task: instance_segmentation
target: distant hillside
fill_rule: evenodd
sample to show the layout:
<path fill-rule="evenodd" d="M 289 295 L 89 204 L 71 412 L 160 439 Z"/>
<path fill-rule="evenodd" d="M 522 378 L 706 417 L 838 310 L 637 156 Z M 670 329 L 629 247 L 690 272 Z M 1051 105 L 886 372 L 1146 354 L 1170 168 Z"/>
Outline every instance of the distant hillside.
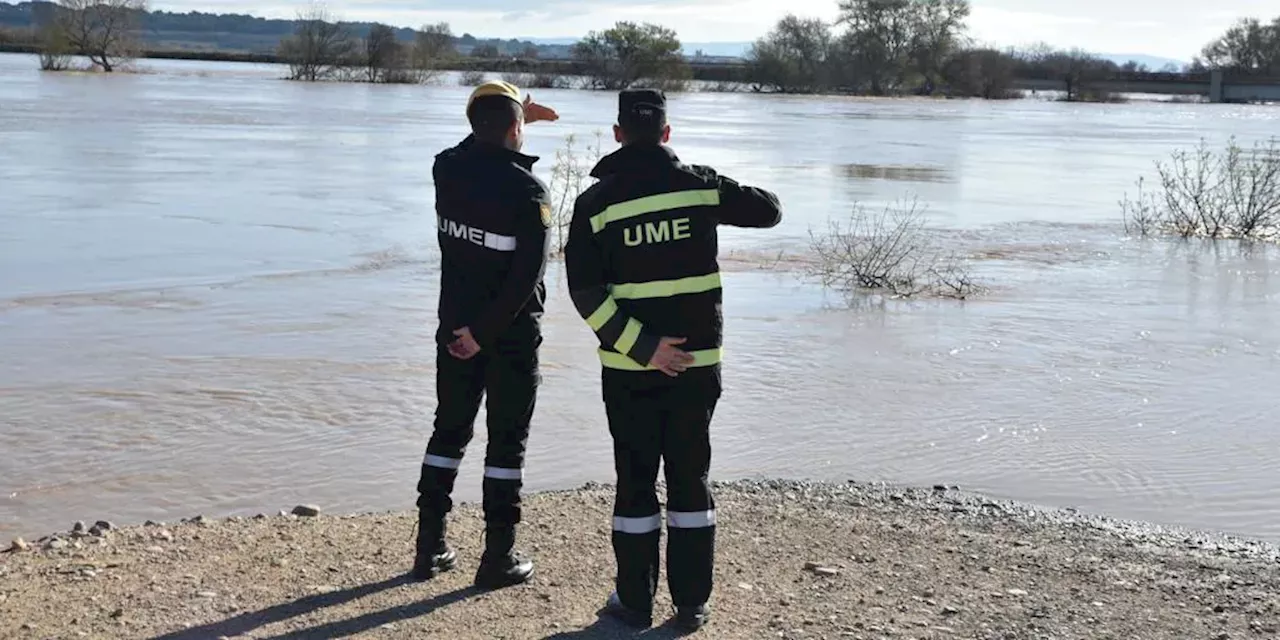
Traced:
<path fill-rule="evenodd" d="M 142 21 L 144 42 L 151 48 L 168 50 L 252 53 L 274 53 L 281 39 L 295 32 L 297 22 L 293 20 L 268 19 L 242 14 L 217 14 L 198 12 L 178 13 L 163 11 L 152 11 L 145 14 Z M 569 55 L 569 45 L 538 45 L 529 40 L 476 38 L 470 34 L 462 34 L 455 39 L 455 46 L 463 54 L 478 46 L 495 46 L 501 55 L 519 55 L 534 47 L 542 58 L 563 58 Z M 0 2 L 0 28 L 22 29 L 33 26 L 36 6 L 47 2 L 24 2 L 16 4 Z M 364 22 L 343 22 L 356 36 L 365 36 L 374 23 Z M 414 31 L 408 28 L 398 28 L 397 38 L 412 42 Z"/>

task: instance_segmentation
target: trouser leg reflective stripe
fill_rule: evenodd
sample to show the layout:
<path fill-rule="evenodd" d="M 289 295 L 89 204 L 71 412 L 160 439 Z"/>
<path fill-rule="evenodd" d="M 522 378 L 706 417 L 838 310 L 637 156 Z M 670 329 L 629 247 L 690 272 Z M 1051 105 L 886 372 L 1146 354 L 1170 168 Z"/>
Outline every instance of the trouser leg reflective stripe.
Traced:
<path fill-rule="evenodd" d="M 526 448 L 540 380 L 536 351 L 521 355 L 492 356 L 486 378 L 487 400 L 486 404 L 488 435 L 483 485 L 483 509 L 486 524 L 499 526 L 514 525 L 521 521 L 521 495 Z"/>
<path fill-rule="evenodd" d="M 452 509 L 451 497 L 460 464 L 474 433 L 474 424 L 484 392 L 484 376 L 487 358 L 482 353 L 467 361 L 457 360 L 442 347 L 437 350 L 436 386 L 437 398 L 434 426 L 424 457 L 417 489 L 419 494 L 417 505 L 420 509 L 442 516 Z"/>
<path fill-rule="evenodd" d="M 661 454 L 659 415 L 654 406 L 654 400 L 623 388 L 612 388 L 606 383 L 605 394 L 606 411 L 613 440 L 617 488 L 612 526 L 612 541 L 617 567 L 617 592 L 623 604 L 638 611 L 651 611 L 659 573 L 659 544 L 661 536 L 661 514 L 656 492 L 656 483 Z"/>
<path fill-rule="evenodd" d="M 712 590 L 716 523 L 715 503 L 709 485 L 709 472 L 711 456 L 709 429 L 717 398 L 709 395 L 694 395 L 669 402 L 665 408 L 663 457 L 668 490 L 667 511 L 668 538 L 667 565 L 669 588 L 675 606 L 694 606 L 708 602 Z"/>

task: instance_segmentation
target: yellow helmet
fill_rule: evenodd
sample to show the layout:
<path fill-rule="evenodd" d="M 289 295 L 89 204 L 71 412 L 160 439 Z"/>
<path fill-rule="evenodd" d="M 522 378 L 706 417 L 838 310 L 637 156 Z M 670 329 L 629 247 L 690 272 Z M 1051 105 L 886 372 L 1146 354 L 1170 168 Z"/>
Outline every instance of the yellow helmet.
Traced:
<path fill-rule="evenodd" d="M 477 98 L 492 96 L 501 96 L 506 97 L 521 105 L 520 91 L 515 85 L 501 80 L 492 80 L 481 84 L 472 92 L 467 102 L 468 113 L 472 104 Z"/>

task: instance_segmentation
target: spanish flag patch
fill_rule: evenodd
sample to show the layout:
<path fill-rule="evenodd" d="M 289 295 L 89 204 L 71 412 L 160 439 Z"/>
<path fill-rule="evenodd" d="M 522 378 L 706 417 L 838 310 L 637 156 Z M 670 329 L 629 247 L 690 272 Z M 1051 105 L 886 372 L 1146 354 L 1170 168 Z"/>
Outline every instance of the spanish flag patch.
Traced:
<path fill-rule="evenodd" d="M 546 203 L 540 203 L 540 213 L 542 222 L 545 227 L 551 227 L 552 213 L 550 205 Z"/>

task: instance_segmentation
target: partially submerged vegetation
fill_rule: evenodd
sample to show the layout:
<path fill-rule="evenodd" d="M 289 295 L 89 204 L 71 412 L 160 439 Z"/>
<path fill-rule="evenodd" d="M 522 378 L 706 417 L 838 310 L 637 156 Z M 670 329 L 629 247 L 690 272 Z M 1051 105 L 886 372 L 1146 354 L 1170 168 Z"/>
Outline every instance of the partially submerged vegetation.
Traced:
<path fill-rule="evenodd" d="M 1166 161 L 1156 161 L 1158 185 L 1154 193 L 1145 189 L 1145 178 L 1138 179 L 1136 196 L 1131 200 L 1127 193 L 1121 203 L 1126 233 L 1137 235 L 1172 235 L 1180 237 L 1233 238 L 1252 240 L 1280 240 L 1280 149 L 1275 138 L 1255 143 L 1250 150 L 1241 147 L 1233 137 L 1221 151 L 1216 152 L 1203 140 L 1195 150 L 1178 150 Z"/>
<path fill-rule="evenodd" d="M 808 268 L 809 275 L 819 278 L 824 286 L 833 288 L 851 297 L 868 293 L 884 293 L 898 298 L 921 297 L 938 297 L 964 299 L 983 292 L 984 288 L 976 282 L 960 257 L 944 251 L 927 225 L 924 209 L 914 200 L 891 204 L 878 211 L 870 211 L 860 205 L 854 207 L 847 220 L 832 220 L 826 233 L 811 232 L 810 248 L 815 258 Z"/>
<path fill-rule="evenodd" d="M 464 83 L 488 72 L 525 80 L 520 86 L 616 90 L 637 85 L 682 90 L 849 94 L 885 96 L 916 95 L 1000 99 L 1021 97 L 1019 86 L 1060 89 L 1070 101 L 1119 101 L 1102 84 L 1120 74 L 1153 71 L 1136 61 L 1121 65 L 1079 49 L 1059 50 L 1046 45 L 1000 50 L 975 41 L 968 32 L 971 0 L 840 0 L 834 22 L 788 14 L 753 45 L 743 60 L 737 62 L 696 52 L 687 56 L 674 30 L 660 24 L 623 21 L 589 34 L 573 45 L 537 45 L 520 41 L 478 40 L 469 34 L 454 36 L 448 23 L 427 24 L 413 30 L 384 24 L 338 21 L 319 4 L 303 10 L 292 23 L 274 20 L 248 27 L 245 16 L 188 15 L 146 11 L 146 0 L 64 0 L 32 4 L 32 28 L 0 30 L 0 48 L 39 52 L 43 69 L 73 69 L 74 56 L 86 57 L 97 70 L 112 71 L 131 58 L 141 56 L 277 61 L 289 65 L 291 80 L 426 84 L 445 71 L 465 72 Z M 1204 48 L 1203 55 L 1185 69 L 1167 66 L 1164 72 L 1224 70 L 1235 76 L 1280 74 L 1280 17 L 1269 24 L 1249 17 Z M 162 33 L 166 46 L 188 47 L 177 33 L 198 39 L 184 51 L 145 51 L 141 43 Z M 216 50 L 227 30 L 236 42 L 253 42 L 252 49 Z M 278 43 L 273 56 L 261 47 Z"/>
<path fill-rule="evenodd" d="M 552 255 L 558 257 L 563 256 L 576 198 L 595 181 L 590 175 L 591 170 L 603 155 L 601 131 L 594 134 L 594 145 L 588 143 L 579 148 L 577 136 L 570 134 L 565 137 L 563 146 L 556 151 L 549 184 L 552 208 L 551 224 L 552 232 Z"/>

